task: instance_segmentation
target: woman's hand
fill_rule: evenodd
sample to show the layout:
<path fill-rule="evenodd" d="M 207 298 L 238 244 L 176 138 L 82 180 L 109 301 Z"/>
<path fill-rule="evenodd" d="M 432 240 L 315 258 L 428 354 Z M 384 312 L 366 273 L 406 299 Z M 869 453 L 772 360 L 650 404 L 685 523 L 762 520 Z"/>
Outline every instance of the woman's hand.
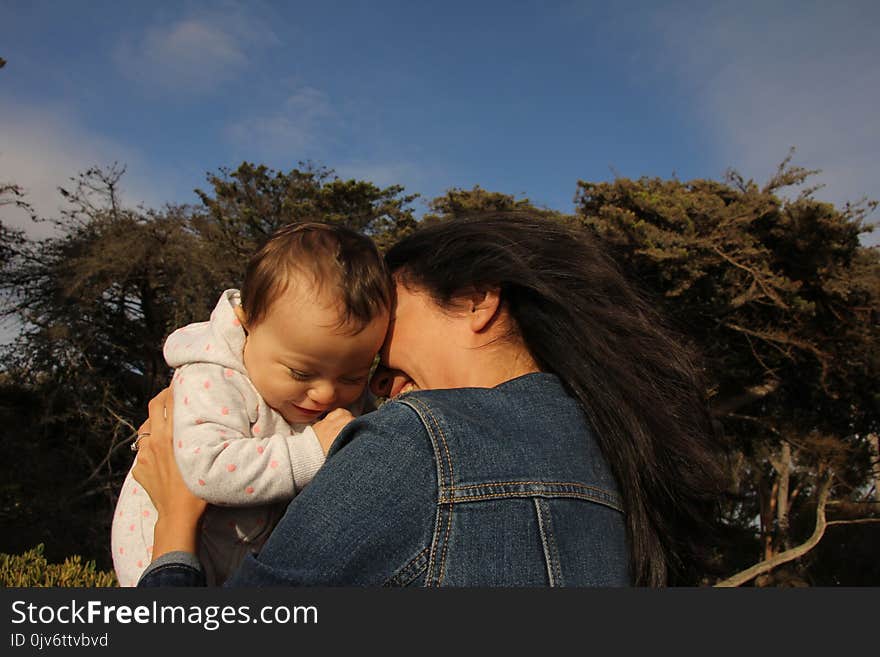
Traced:
<path fill-rule="evenodd" d="M 133 470 L 133 476 L 146 490 L 158 512 L 158 518 L 154 532 L 153 559 L 168 552 L 182 550 L 195 554 L 197 550 L 197 532 L 200 519 L 207 505 L 205 501 L 195 496 L 186 485 L 180 473 L 173 452 L 173 400 L 170 388 L 166 388 L 149 402 L 149 418 L 137 432 L 144 437 L 139 439 L 137 462 Z"/>

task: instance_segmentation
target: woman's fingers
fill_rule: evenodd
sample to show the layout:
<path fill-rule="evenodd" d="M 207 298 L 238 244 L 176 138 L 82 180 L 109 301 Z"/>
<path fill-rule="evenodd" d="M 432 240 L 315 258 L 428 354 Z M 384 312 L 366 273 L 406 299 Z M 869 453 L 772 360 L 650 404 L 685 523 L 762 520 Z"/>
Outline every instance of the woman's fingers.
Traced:
<path fill-rule="evenodd" d="M 184 498 L 194 497 L 186 486 L 179 471 L 173 451 L 173 400 L 170 388 L 166 388 L 154 397 L 149 403 L 149 418 L 141 427 L 149 427 L 149 435 L 142 438 L 139 445 L 138 462 L 133 471 L 133 475 L 142 485 L 149 495 L 160 514 L 165 509 L 170 509 Z"/>
<path fill-rule="evenodd" d="M 141 438 L 137 461 L 132 471 L 134 478 L 140 483 L 151 499 L 158 513 L 158 518 L 155 526 L 153 559 L 172 550 L 197 551 L 196 527 L 207 503 L 193 494 L 187 486 L 180 472 L 174 455 L 173 442 L 173 401 L 170 389 L 164 389 L 149 402 L 149 418 L 141 427 L 140 434 L 147 430 L 150 435 Z"/>

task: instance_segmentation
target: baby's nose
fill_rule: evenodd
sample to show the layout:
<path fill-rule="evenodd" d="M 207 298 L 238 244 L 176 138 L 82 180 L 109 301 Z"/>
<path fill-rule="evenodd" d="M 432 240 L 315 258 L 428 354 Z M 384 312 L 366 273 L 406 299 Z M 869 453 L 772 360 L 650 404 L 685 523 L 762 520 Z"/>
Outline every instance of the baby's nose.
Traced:
<path fill-rule="evenodd" d="M 327 383 L 323 383 L 313 387 L 309 392 L 309 397 L 315 402 L 323 406 L 328 406 L 335 402 L 337 397 L 337 391 L 334 385 Z"/>

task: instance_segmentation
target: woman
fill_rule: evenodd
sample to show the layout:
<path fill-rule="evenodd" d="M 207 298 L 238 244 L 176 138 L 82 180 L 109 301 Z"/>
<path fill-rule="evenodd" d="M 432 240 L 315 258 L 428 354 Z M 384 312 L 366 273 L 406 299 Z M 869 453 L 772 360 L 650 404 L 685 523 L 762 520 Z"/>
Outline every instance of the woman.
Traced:
<path fill-rule="evenodd" d="M 686 350 L 668 335 L 653 310 L 635 293 L 611 261 L 584 231 L 517 212 L 439 222 L 416 232 L 393 247 L 385 257 L 396 282 L 396 303 L 373 389 L 394 398 L 377 412 L 356 419 L 339 434 L 325 465 L 307 489 L 295 499 L 259 555 L 248 558 L 229 583 L 233 585 L 315 584 L 320 585 L 663 585 L 687 576 L 711 521 L 721 482 L 713 451 L 714 437 L 701 383 Z M 153 563 L 141 581 L 141 586 L 199 584 L 202 577 L 195 559 L 198 519 L 204 507 L 181 483 L 170 451 L 171 429 L 163 414 L 164 394 L 150 404 L 150 431 L 134 474 L 150 493 L 159 512 Z"/>

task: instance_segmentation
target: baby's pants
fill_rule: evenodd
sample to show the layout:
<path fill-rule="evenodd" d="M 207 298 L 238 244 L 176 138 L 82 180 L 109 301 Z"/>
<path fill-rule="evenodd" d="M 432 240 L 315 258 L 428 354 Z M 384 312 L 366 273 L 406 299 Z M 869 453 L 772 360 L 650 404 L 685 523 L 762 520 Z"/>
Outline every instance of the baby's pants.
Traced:
<path fill-rule="evenodd" d="M 287 501 L 276 504 L 252 507 L 226 507 L 208 506 L 202 520 L 199 539 L 199 558 L 204 568 L 208 586 L 220 586 L 249 553 L 257 553 L 286 509 Z M 148 495 L 129 471 L 124 482 L 114 514 L 111 535 L 111 546 L 114 567 L 120 586 L 133 588 L 152 559 L 153 535 L 157 512 Z"/>

